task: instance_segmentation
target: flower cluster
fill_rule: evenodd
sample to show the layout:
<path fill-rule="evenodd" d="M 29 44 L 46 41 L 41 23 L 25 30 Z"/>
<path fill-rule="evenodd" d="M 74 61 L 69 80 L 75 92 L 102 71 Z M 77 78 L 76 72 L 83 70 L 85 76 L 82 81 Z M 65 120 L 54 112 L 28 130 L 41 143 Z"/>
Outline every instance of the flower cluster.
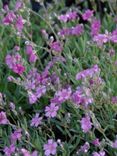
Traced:
<path fill-rule="evenodd" d="M 67 21 L 71 21 L 76 19 L 78 16 L 77 17 L 77 12 L 75 11 L 69 11 L 71 12 L 67 12 L 66 14 L 58 16 L 58 19 L 61 21 L 66 23 Z"/>
<path fill-rule="evenodd" d="M 95 75 L 100 73 L 100 67 L 99 69 L 98 65 L 94 65 L 92 68 L 84 70 L 80 72 L 76 75 L 76 79 L 78 80 L 82 80 L 86 78 L 91 78 L 95 76 Z"/>
<path fill-rule="evenodd" d="M 78 87 L 76 91 L 72 94 L 71 99 L 73 103 L 77 106 L 81 105 L 85 107 L 86 109 L 88 105 L 92 103 L 93 103 L 93 99 L 90 92 L 90 89 L 83 87 Z"/>
<path fill-rule="evenodd" d="M 83 25 L 81 24 L 76 25 L 75 27 L 69 28 L 64 28 L 61 30 L 60 31 L 58 34 L 63 37 L 68 36 L 77 36 L 81 35 L 84 31 Z"/>
<path fill-rule="evenodd" d="M 2 21 L 3 24 L 6 25 L 13 25 L 16 29 L 17 31 L 21 33 L 23 29 L 24 25 L 24 20 L 22 16 L 18 14 L 18 10 L 19 10 L 23 7 L 23 3 L 20 1 L 16 1 L 16 3 L 14 9 L 15 10 L 11 10 L 7 9 L 6 12 L 6 13 Z"/>

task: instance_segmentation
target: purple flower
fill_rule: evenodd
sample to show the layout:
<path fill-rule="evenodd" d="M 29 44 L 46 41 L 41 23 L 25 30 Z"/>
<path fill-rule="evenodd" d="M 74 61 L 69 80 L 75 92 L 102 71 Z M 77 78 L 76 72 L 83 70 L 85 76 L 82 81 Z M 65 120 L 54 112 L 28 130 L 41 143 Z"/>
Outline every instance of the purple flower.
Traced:
<path fill-rule="evenodd" d="M 22 57 L 17 53 L 13 55 L 10 55 L 8 54 L 5 59 L 5 61 L 9 68 L 13 70 L 13 72 L 14 72 L 20 75 L 25 71 L 25 67 L 21 64 L 23 64 Z"/>
<path fill-rule="evenodd" d="M 92 68 L 84 70 L 80 72 L 76 75 L 76 80 L 84 79 L 88 77 L 91 78 L 100 72 L 100 67 L 99 69 L 98 65 L 94 65 Z"/>
<path fill-rule="evenodd" d="M 33 49 L 32 45 L 26 45 L 26 52 L 28 55 L 32 55 L 33 51 Z"/>
<path fill-rule="evenodd" d="M 100 28 L 101 27 L 100 20 L 94 19 L 91 24 L 91 35 L 94 36 L 99 34 Z"/>
<path fill-rule="evenodd" d="M 8 124 L 8 120 L 6 116 L 6 113 L 2 111 L 1 113 L 0 111 L 0 124 L 4 124 L 2 125 Z"/>
<path fill-rule="evenodd" d="M 105 156 L 106 155 L 105 151 L 102 151 L 98 152 L 93 152 L 92 156 Z"/>
<path fill-rule="evenodd" d="M 55 143 L 53 139 L 49 139 L 47 144 L 44 144 L 44 149 L 45 153 L 44 151 L 45 155 L 46 156 L 50 156 L 52 153 L 52 155 L 56 155 L 57 142 L 56 144 L 56 141 Z"/>
<path fill-rule="evenodd" d="M 51 49 L 57 52 L 61 52 L 62 51 L 62 47 L 60 42 L 56 41 L 54 43 L 53 41 L 50 45 Z"/>
<path fill-rule="evenodd" d="M 115 97 L 112 97 L 112 102 L 113 104 L 117 104 L 117 96 L 113 96 Z"/>
<path fill-rule="evenodd" d="M 112 143 L 112 147 L 116 149 L 117 149 L 117 139 Z"/>
<path fill-rule="evenodd" d="M 81 123 L 81 127 L 84 133 L 90 132 L 89 131 L 92 127 L 92 123 L 89 116 L 88 115 L 84 117 L 83 117 L 80 123 Z"/>
<path fill-rule="evenodd" d="M 83 25 L 81 24 L 79 24 L 77 25 L 71 29 L 71 35 L 77 35 L 77 36 L 81 35 L 84 31 Z"/>
<path fill-rule="evenodd" d="M 82 146 L 81 147 L 79 151 L 79 152 L 86 153 L 87 153 L 90 147 L 90 146 L 88 142 L 84 142 L 86 143 Z"/>
<path fill-rule="evenodd" d="M 39 117 L 39 113 L 35 113 L 37 114 L 32 118 L 31 123 L 30 125 L 36 127 L 38 127 L 42 122 L 42 117 Z"/>
<path fill-rule="evenodd" d="M 69 28 L 63 28 L 58 34 L 63 37 L 66 36 L 70 36 L 74 35 L 77 36 L 81 35 L 84 31 L 83 25 L 81 24 L 76 25 L 75 27 Z"/>
<path fill-rule="evenodd" d="M 12 155 L 15 151 L 15 146 L 16 145 L 12 144 L 8 147 L 5 147 L 4 150 L 4 152 L 6 156 L 12 156 Z"/>
<path fill-rule="evenodd" d="M 71 11 L 66 14 L 68 18 L 69 21 L 74 20 L 78 17 L 77 14 L 77 12 L 75 11 Z"/>
<path fill-rule="evenodd" d="M 16 19 L 16 24 L 15 25 L 18 31 L 21 32 L 23 28 L 23 24 L 24 25 L 22 16 L 18 16 L 17 21 Z"/>
<path fill-rule="evenodd" d="M 36 151 L 35 151 L 31 154 L 27 149 L 23 148 L 22 147 L 21 152 L 23 155 L 24 156 L 38 156 L 38 152 Z"/>
<path fill-rule="evenodd" d="M 23 4 L 21 1 L 17 0 L 15 6 L 15 10 L 17 11 L 22 8 Z"/>
<path fill-rule="evenodd" d="M 13 11 L 8 12 L 7 14 L 3 19 L 3 23 L 4 25 L 8 25 L 12 24 L 14 20 L 16 17 Z"/>
<path fill-rule="evenodd" d="M 29 58 L 29 62 L 31 63 L 35 63 L 37 59 L 37 55 L 34 53 L 30 55 Z"/>
<path fill-rule="evenodd" d="M 45 110 L 46 114 L 45 113 L 46 117 L 47 117 L 51 118 L 56 117 L 57 113 L 58 109 L 59 111 L 59 106 L 56 106 L 56 104 L 52 103 L 51 102 L 50 106 L 46 106 Z"/>
<path fill-rule="evenodd" d="M 108 42 L 110 38 L 107 34 L 98 34 L 93 37 L 93 41 L 97 43 L 97 45 L 102 46 L 103 44 Z"/>
<path fill-rule="evenodd" d="M 68 21 L 75 20 L 77 17 L 77 12 L 75 11 L 71 11 L 63 15 L 58 16 L 58 19 L 63 22 L 66 23 Z"/>
<path fill-rule="evenodd" d="M 31 63 L 35 63 L 37 59 L 37 56 L 33 49 L 32 45 L 26 45 L 26 52 L 29 57 L 29 62 Z"/>
<path fill-rule="evenodd" d="M 17 140 L 21 140 L 22 134 L 21 135 L 22 130 L 20 129 L 18 129 L 13 132 L 15 133 L 12 133 L 10 138 L 11 142 L 11 143 L 15 143 Z"/>
<path fill-rule="evenodd" d="M 58 16 L 58 19 L 63 22 L 66 23 L 68 21 L 68 17 L 65 15 L 67 14 Z"/>
<path fill-rule="evenodd" d="M 29 99 L 29 103 L 32 104 L 34 104 L 37 100 L 37 96 L 34 94 L 30 92 L 28 94 Z"/>
<path fill-rule="evenodd" d="M 90 90 L 88 88 L 78 87 L 76 91 L 72 94 L 71 99 L 76 106 L 82 105 L 87 108 L 87 107 L 89 104 L 93 103 L 93 99 L 91 95 Z"/>
<path fill-rule="evenodd" d="M 94 11 L 93 10 L 89 10 L 89 9 L 85 11 L 86 12 L 82 14 L 82 16 L 83 20 L 89 20 L 93 15 Z"/>
<path fill-rule="evenodd" d="M 92 141 L 92 144 L 98 147 L 99 145 L 100 147 L 100 143 L 98 138 L 96 138 L 96 139 Z"/>
<path fill-rule="evenodd" d="M 31 156 L 30 152 L 27 150 L 23 148 L 22 147 L 21 152 L 23 155 L 24 156 Z"/>

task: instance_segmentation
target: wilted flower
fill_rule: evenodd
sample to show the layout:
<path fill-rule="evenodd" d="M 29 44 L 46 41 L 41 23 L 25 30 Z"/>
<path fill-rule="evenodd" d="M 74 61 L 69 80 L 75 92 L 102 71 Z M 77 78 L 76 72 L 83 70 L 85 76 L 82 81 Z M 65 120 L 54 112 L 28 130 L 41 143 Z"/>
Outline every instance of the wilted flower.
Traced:
<path fill-rule="evenodd" d="M 44 144 L 44 149 L 45 153 L 44 151 L 45 155 L 46 156 L 50 156 L 52 153 L 52 155 L 56 155 L 57 142 L 56 144 L 56 141 L 55 143 L 53 139 L 49 139 L 47 144 Z"/>

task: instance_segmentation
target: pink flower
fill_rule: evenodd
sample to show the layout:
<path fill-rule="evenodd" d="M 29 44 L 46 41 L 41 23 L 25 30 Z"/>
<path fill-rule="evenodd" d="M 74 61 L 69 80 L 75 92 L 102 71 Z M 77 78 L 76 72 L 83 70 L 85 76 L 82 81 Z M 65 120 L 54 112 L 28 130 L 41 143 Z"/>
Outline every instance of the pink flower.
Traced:
<path fill-rule="evenodd" d="M 89 20 L 93 15 L 94 11 L 93 10 L 89 10 L 89 9 L 85 11 L 86 12 L 82 14 L 82 16 L 83 20 Z"/>
<path fill-rule="evenodd" d="M 21 48 L 17 45 L 13 48 L 17 51 L 21 50 L 19 49 Z"/>
<path fill-rule="evenodd" d="M 42 117 L 39 117 L 39 113 L 35 113 L 37 114 L 32 118 L 31 123 L 30 125 L 36 127 L 38 127 L 42 122 Z"/>
<path fill-rule="evenodd" d="M 44 146 L 45 156 L 50 156 L 52 153 L 52 155 L 56 155 L 57 142 L 56 144 L 56 141 L 55 143 L 53 139 L 49 139 L 47 144 L 44 144 Z"/>
<path fill-rule="evenodd" d="M 0 111 L 0 124 L 4 124 L 2 125 L 8 124 L 8 120 L 6 116 L 6 113 L 2 111 L 1 113 Z"/>
<path fill-rule="evenodd" d="M 84 133 L 90 132 L 89 131 L 92 127 L 92 122 L 91 124 L 90 117 L 88 116 L 86 116 L 82 118 L 81 123 L 81 127 Z"/>
<path fill-rule="evenodd" d="M 18 31 L 21 32 L 23 28 L 23 24 L 24 25 L 22 16 L 18 16 L 17 21 L 16 19 L 16 24 L 15 25 Z"/>
<path fill-rule="evenodd" d="M 15 18 L 16 18 L 16 17 L 13 11 L 8 12 L 7 14 L 3 19 L 3 24 L 5 25 L 9 25 L 13 23 Z"/>
<path fill-rule="evenodd" d="M 100 20 L 94 19 L 91 24 L 91 35 L 94 36 L 99 34 L 100 28 L 101 27 Z"/>
<path fill-rule="evenodd" d="M 45 113 L 46 117 L 47 117 L 51 118 L 52 116 L 52 118 L 56 116 L 57 114 L 58 109 L 60 108 L 53 103 L 51 103 L 49 107 L 48 105 L 45 109 L 46 115 Z"/>

